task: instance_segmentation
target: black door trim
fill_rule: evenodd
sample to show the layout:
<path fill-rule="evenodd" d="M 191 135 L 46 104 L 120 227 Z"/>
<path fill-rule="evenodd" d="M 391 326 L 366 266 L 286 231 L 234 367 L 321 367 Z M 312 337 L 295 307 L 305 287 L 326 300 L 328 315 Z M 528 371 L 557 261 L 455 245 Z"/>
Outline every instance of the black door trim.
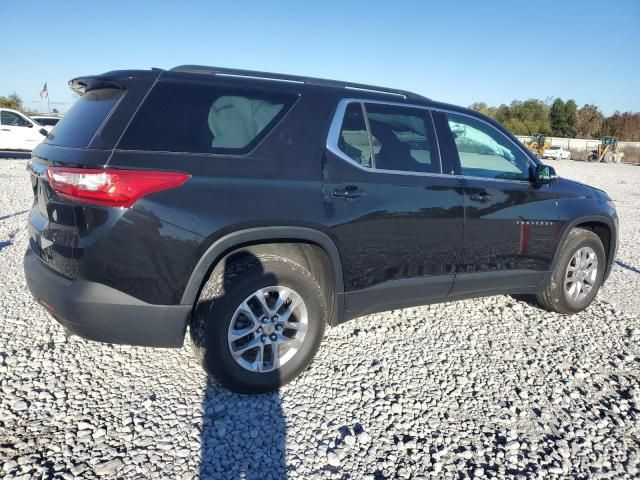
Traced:
<path fill-rule="evenodd" d="M 361 290 L 354 291 L 343 294 L 344 299 L 345 311 L 342 321 L 369 314 L 391 310 L 424 305 L 445 300 L 454 283 L 455 274 L 448 275 L 426 276 L 406 278 L 392 280 Z"/>
<path fill-rule="evenodd" d="M 545 271 L 529 270 L 520 269 L 516 270 L 508 270 L 481 272 L 465 273 L 457 273 L 455 283 L 449 295 L 451 299 L 465 298 L 484 295 L 517 293 L 518 294 L 534 293 L 538 291 L 540 285 L 546 278 L 549 272 Z"/>

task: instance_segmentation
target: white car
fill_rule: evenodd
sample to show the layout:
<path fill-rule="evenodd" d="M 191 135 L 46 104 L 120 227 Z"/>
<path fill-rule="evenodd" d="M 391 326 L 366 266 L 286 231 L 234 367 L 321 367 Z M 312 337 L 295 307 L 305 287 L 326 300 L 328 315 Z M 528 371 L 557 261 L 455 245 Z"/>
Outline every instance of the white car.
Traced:
<path fill-rule="evenodd" d="M 562 146 L 552 146 L 545 150 L 542 158 L 552 158 L 558 160 L 566 159 L 569 160 L 571 156 L 570 151 L 566 148 Z"/>
<path fill-rule="evenodd" d="M 31 151 L 45 138 L 48 132 L 45 128 L 27 116 L 18 111 L 4 108 L 0 108 L 0 150 L 20 150 Z"/>
<path fill-rule="evenodd" d="M 51 131 L 61 118 L 61 117 L 41 115 L 34 115 L 30 117 L 33 121 L 34 120 L 49 132 Z"/>

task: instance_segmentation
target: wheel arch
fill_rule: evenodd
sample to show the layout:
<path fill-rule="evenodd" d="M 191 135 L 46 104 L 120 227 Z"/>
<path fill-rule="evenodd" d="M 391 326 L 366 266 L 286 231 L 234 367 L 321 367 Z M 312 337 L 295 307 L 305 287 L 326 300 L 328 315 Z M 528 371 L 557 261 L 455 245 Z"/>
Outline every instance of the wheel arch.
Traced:
<path fill-rule="evenodd" d="M 218 239 L 206 250 L 194 268 L 181 299 L 181 305 L 195 305 L 200 292 L 213 269 L 228 257 L 243 250 L 249 253 L 278 253 L 289 247 L 293 247 L 289 251 L 295 258 L 305 262 L 306 266 L 318 272 L 321 277 L 320 281 L 328 297 L 333 295 L 333 305 L 331 319 L 331 324 L 337 324 L 343 313 L 343 309 L 338 300 L 344 291 L 344 286 L 342 268 L 339 252 L 334 242 L 327 234 L 311 228 L 292 226 L 275 226 L 245 229 L 233 232 Z M 325 255 L 328 262 L 324 262 L 316 255 Z"/>
<path fill-rule="evenodd" d="M 615 251 L 617 239 L 613 236 L 616 234 L 615 230 L 614 223 L 609 217 L 602 215 L 589 215 L 576 218 L 569 222 L 564 231 L 555 253 L 551 270 L 554 270 L 564 244 L 570 232 L 576 228 L 581 228 L 589 230 L 598 235 L 602 242 L 607 256 L 606 261 L 607 265 L 604 278 L 606 280 L 611 270 L 615 255 Z"/>

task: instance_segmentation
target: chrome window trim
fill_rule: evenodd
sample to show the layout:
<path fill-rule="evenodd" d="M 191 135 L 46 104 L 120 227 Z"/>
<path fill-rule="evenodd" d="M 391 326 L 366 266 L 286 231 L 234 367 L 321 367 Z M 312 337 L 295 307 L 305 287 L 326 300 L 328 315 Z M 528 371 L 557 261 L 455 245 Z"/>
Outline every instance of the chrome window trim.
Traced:
<path fill-rule="evenodd" d="M 440 173 L 384 169 L 372 167 L 366 167 L 355 161 L 341 150 L 338 146 L 338 141 L 346 108 L 351 103 L 360 103 L 364 114 L 366 111 L 365 103 L 377 104 L 402 107 L 417 108 L 424 110 L 430 110 L 423 106 L 407 104 L 405 103 L 349 98 L 345 98 L 339 102 L 333 117 L 330 127 L 327 139 L 326 148 L 335 155 L 350 164 L 361 170 L 373 173 L 381 173 L 441 177 L 451 177 L 452 175 L 442 173 L 442 163 L 437 136 L 432 118 L 429 119 L 435 135 L 435 140 L 433 143 L 434 150 L 437 154 L 440 165 Z M 368 128 L 368 119 L 365 119 L 365 123 Z M 375 165 L 375 161 L 372 157 L 372 165 Z"/>
<path fill-rule="evenodd" d="M 370 157 L 370 168 L 376 170 L 376 164 L 375 153 L 374 151 L 372 137 L 370 133 L 371 132 L 370 123 L 368 117 L 368 113 L 364 102 L 360 103 L 361 110 L 367 133 L 369 149 Z"/>
<path fill-rule="evenodd" d="M 438 136 L 431 116 L 432 127 L 435 133 L 435 150 L 437 150 L 441 173 L 419 172 L 379 169 L 372 167 L 366 167 L 358 163 L 339 149 L 338 142 L 343 119 L 349 103 L 359 103 L 363 105 L 367 103 L 403 107 L 426 110 L 430 112 L 441 112 L 464 116 L 483 123 L 499 133 L 524 155 L 528 162 L 529 167 L 535 168 L 536 164 L 524 150 L 523 146 L 519 145 L 506 135 L 498 130 L 493 125 L 479 117 L 462 112 L 446 109 L 408 103 L 364 99 L 360 98 L 344 98 L 339 101 L 330 126 L 326 144 L 326 148 L 338 157 L 361 170 L 376 173 L 387 173 L 409 175 L 444 177 L 451 177 L 465 179 L 528 184 L 532 184 L 530 180 L 505 179 L 444 173 L 443 168 Z"/>

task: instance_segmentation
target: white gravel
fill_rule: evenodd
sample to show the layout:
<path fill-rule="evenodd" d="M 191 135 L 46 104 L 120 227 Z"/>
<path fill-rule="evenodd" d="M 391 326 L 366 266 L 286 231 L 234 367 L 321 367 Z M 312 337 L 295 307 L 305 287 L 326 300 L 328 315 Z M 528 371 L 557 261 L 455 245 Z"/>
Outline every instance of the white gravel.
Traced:
<path fill-rule="evenodd" d="M 553 161 L 560 173 L 606 189 L 616 201 L 621 218 L 622 239 L 617 266 L 597 301 L 584 313 L 567 317 L 547 313 L 529 304 L 504 296 L 395 311 L 364 317 L 328 331 L 317 358 L 308 371 L 278 394 L 249 397 L 232 394 L 208 382 L 191 355 L 189 344 L 178 351 L 105 345 L 65 338 L 62 328 L 31 299 L 24 282 L 21 263 L 26 244 L 25 224 L 32 197 L 24 161 L 1 160 L 0 165 L 0 349 L 0 478 L 25 478 L 297 478 L 554 478 L 637 478 L 640 474 L 640 306 L 637 292 L 640 287 L 640 167 Z"/>

